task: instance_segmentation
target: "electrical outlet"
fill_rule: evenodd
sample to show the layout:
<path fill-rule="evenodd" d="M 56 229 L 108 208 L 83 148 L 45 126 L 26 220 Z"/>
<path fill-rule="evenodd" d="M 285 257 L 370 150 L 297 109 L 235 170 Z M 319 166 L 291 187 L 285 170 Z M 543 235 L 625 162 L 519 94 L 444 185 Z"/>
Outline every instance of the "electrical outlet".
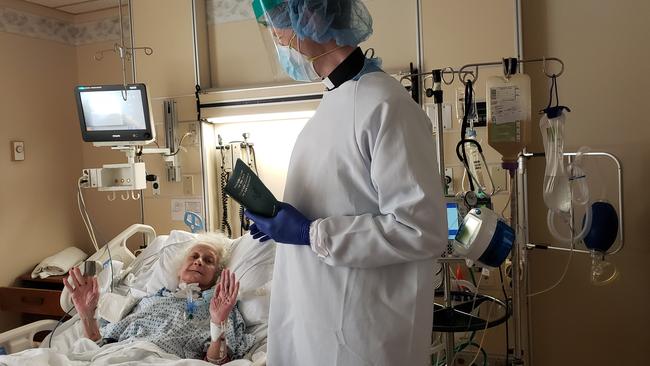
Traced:
<path fill-rule="evenodd" d="M 152 182 L 152 190 L 153 196 L 157 196 L 161 194 L 160 183 L 157 178 L 153 181 Z"/>
<path fill-rule="evenodd" d="M 184 195 L 194 195 L 194 182 L 193 175 L 183 175 L 182 179 L 183 185 L 183 191 Z"/>
<path fill-rule="evenodd" d="M 11 141 L 11 160 L 14 161 L 21 161 L 25 160 L 24 143 L 23 141 Z"/>
<path fill-rule="evenodd" d="M 445 168 L 445 181 L 447 185 L 447 190 L 446 194 L 449 195 L 453 195 L 454 193 L 453 168 Z"/>

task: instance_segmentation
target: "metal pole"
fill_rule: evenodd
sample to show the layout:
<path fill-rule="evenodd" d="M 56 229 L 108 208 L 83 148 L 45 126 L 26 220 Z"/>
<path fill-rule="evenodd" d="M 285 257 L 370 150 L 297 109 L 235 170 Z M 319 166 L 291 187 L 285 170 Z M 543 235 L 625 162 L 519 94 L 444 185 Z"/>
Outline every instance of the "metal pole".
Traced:
<path fill-rule="evenodd" d="M 520 156 L 518 160 L 518 169 L 509 171 L 511 179 L 510 203 L 511 213 L 511 226 L 516 230 L 516 239 L 514 243 L 512 255 L 512 279 L 513 297 L 512 301 L 513 307 L 514 348 L 512 363 L 514 365 L 523 365 L 522 359 L 523 351 L 522 344 L 521 313 L 521 244 L 525 235 L 520 224 L 519 217 L 519 185 L 520 172 L 523 156 Z"/>
<path fill-rule="evenodd" d="M 446 308 L 452 308 L 451 288 L 451 284 L 450 269 L 448 262 L 443 262 L 442 266 L 444 282 L 444 300 Z M 454 365 L 454 332 L 445 332 L 446 356 L 446 365 L 450 366 Z"/>
<path fill-rule="evenodd" d="M 437 119 L 436 123 L 437 131 L 436 135 L 437 141 L 437 154 L 439 171 L 443 189 L 446 185 L 445 174 L 444 148 L 443 129 L 443 101 L 442 78 L 442 70 L 432 70 L 433 84 L 433 96 L 437 111 Z"/>
<path fill-rule="evenodd" d="M 417 73 L 421 74 L 424 66 L 423 56 L 423 52 L 424 44 L 423 46 L 422 17 L 422 0 L 416 0 L 416 38 L 417 46 L 416 44 L 417 54 Z M 422 107 L 423 101 L 423 96 L 422 98 L 423 91 L 421 87 L 423 86 L 422 77 L 423 75 L 418 75 L 418 86 L 420 89 L 418 96 L 418 102 Z"/>
<path fill-rule="evenodd" d="M 519 294 L 518 301 L 518 318 L 519 350 L 520 364 L 530 365 L 528 341 L 528 318 L 529 312 L 527 311 L 529 304 L 528 300 L 527 273 L 528 269 L 527 262 L 527 252 L 526 245 L 529 241 L 528 236 L 528 207 L 527 184 L 527 172 L 525 151 L 518 157 L 517 184 L 517 203 L 518 207 L 517 218 L 518 225 L 517 230 L 518 236 L 517 247 L 519 258 L 519 273 L 518 290 Z"/>

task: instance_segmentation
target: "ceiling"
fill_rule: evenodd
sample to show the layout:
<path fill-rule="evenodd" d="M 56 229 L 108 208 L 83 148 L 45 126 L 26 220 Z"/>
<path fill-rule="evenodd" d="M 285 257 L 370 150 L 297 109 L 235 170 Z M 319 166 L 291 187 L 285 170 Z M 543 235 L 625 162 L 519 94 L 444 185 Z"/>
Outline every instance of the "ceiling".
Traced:
<path fill-rule="evenodd" d="M 71 14 L 80 14 L 118 7 L 118 0 L 25 0 L 25 1 L 61 11 Z M 126 4 L 128 0 L 122 0 L 122 4 Z"/>

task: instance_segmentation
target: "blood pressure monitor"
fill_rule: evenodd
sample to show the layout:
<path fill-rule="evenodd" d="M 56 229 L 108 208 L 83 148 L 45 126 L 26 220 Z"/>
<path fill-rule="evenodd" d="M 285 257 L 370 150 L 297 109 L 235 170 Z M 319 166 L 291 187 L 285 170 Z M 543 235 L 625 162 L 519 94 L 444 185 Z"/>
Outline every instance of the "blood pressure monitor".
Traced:
<path fill-rule="evenodd" d="M 485 208 L 474 208 L 468 212 L 458 230 L 453 243 L 455 254 L 466 258 L 488 267 L 499 267 L 507 257 L 511 250 L 515 239 L 515 231 L 496 215 L 492 210 Z"/>

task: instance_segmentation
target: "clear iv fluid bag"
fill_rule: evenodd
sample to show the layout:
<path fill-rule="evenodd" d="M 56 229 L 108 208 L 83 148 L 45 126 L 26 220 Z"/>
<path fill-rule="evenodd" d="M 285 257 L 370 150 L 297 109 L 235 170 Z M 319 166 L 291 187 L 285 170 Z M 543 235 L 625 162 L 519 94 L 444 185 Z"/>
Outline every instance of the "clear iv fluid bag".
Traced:
<path fill-rule="evenodd" d="M 566 171 L 564 163 L 564 135 L 565 115 L 562 113 L 555 118 L 549 118 L 545 113 L 540 120 L 540 128 L 544 146 L 546 163 L 543 186 L 543 197 L 546 205 L 550 210 L 565 212 L 569 212 L 571 205 L 571 195 L 569 178 Z"/>
<path fill-rule="evenodd" d="M 471 175 L 470 179 L 474 178 L 474 183 L 479 186 L 476 187 L 476 191 L 482 190 L 486 187 L 482 169 L 482 162 L 480 153 L 477 146 L 475 144 L 466 142 L 465 145 L 465 149 L 467 156 L 467 160 L 469 168 L 469 172 Z M 466 138 L 468 139 L 477 140 L 475 130 L 468 129 Z"/>
<path fill-rule="evenodd" d="M 502 161 L 508 163 L 515 163 L 519 154 L 530 142 L 531 136 L 531 94 L 530 77 L 525 74 L 516 74 L 507 78 L 500 76 L 493 76 L 486 80 L 488 143 L 502 155 Z"/>

